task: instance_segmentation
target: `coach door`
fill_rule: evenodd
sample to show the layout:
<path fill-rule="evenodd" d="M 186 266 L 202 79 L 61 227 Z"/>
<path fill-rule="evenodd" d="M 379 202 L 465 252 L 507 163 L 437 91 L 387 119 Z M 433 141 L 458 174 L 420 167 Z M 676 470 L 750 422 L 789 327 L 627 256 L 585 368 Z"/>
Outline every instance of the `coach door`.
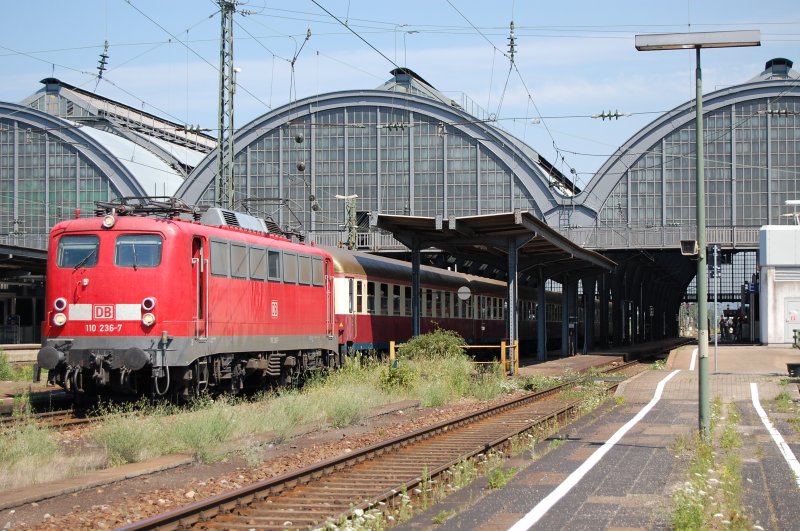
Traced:
<path fill-rule="evenodd" d="M 208 259 L 206 259 L 205 246 L 202 238 L 194 237 L 192 245 L 192 276 L 194 304 L 193 305 L 193 318 L 196 338 L 203 340 L 207 339 L 208 317 Z"/>
<path fill-rule="evenodd" d="M 324 262 L 324 271 L 325 277 L 324 282 L 325 286 L 326 316 L 326 334 L 330 337 L 334 337 L 334 327 L 335 315 L 334 304 L 333 287 L 332 264 L 330 259 L 326 258 Z"/>

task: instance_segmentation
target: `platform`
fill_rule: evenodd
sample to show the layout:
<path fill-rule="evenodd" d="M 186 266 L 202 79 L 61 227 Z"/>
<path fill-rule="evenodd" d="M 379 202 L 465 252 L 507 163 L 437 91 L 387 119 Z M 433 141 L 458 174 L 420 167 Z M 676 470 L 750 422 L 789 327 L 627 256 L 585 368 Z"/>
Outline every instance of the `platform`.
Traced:
<path fill-rule="evenodd" d="M 698 430 L 698 384 L 697 359 L 691 366 L 695 346 L 689 345 L 673 350 L 663 370 L 646 371 L 619 386 L 616 399 L 561 431 L 559 442 L 533 462 L 529 456 L 513 457 L 506 466 L 520 469 L 505 488 L 490 491 L 482 479 L 399 527 L 403 529 L 592 529 L 671 529 L 672 495 L 686 483 L 689 453 L 683 446 Z M 734 403 L 742 415 L 737 430 L 744 445 L 741 451 L 742 507 L 754 525 L 766 529 L 796 529 L 800 516 L 800 481 L 754 407 L 753 384 L 758 391 L 758 403 L 769 412 L 769 419 L 795 456 L 800 455 L 800 435 L 790 425 L 786 414 L 770 411 L 771 401 L 782 391 L 799 401 L 798 380 L 789 378 L 786 364 L 800 362 L 800 349 L 769 347 L 719 346 L 715 373 L 712 346 L 709 381 L 711 399 L 720 398 L 724 404 Z M 439 525 L 433 523 L 434 517 L 452 509 L 456 515 Z M 663 390 L 659 398 L 656 390 L 660 383 Z M 540 447 L 551 448 L 546 440 Z"/>

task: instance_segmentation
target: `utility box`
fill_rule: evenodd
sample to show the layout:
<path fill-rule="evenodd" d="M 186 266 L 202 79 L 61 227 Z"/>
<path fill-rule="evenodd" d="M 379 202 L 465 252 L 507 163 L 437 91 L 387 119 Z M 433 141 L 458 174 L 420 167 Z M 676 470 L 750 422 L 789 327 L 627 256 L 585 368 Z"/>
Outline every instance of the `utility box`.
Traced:
<path fill-rule="evenodd" d="M 800 226 L 764 226 L 759 231 L 759 261 L 760 265 L 759 292 L 759 299 L 761 342 L 769 344 L 795 344 L 795 330 L 800 329 Z"/>

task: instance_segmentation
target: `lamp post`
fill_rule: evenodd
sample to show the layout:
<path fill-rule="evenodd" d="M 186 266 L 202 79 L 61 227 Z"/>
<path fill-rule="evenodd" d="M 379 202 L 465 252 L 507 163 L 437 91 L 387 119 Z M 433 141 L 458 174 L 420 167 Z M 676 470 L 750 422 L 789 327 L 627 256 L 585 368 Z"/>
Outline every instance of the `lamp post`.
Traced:
<path fill-rule="evenodd" d="M 696 57 L 696 136 L 695 140 L 696 152 L 696 213 L 698 257 L 697 262 L 698 340 L 699 364 L 699 428 L 701 436 L 708 441 L 710 437 L 710 408 L 708 382 L 708 315 L 707 311 L 708 287 L 707 255 L 705 225 L 704 156 L 702 106 L 702 83 L 700 50 L 704 48 L 760 46 L 760 31 L 754 30 L 736 31 L 679 33 L 635 35 L 635 48 L 640 51 L 651 51 L 685 49 L 694 49 Z"/>

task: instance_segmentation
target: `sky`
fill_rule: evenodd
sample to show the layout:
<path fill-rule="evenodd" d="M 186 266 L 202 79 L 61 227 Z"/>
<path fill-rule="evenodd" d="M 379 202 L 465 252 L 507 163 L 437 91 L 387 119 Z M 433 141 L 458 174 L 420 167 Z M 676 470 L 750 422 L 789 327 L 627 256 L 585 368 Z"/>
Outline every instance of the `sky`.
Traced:
<path fill-rule="evenodd" d="M 693 51 L 637 52 L 633 42 L 636 34 L 700 31 L 761 30 L 761 47 L 704 50 L 702 56 L 704 94 L 746 81 L 762 72 L 766 61 L 779 56 L 800 62 L 800 6 L 796 0 L 660 0 L 567 0 L 560 2 L 500 0 L 408 0 L 387 2 L 378 0 L 239 0 L 234 28 L 234 64 L 238 68 L 234 123 L 238 128 L 274 109 L 310 95 L 346 90 L 375 88 L 390 78 L 390 69 L 404 65 L 453 99 L 467 102 L 479 117 L 495 119 L 497 125 L 525 141 L 566 175 L 575 174 L 582 188 L 613 151 L 657 116 L 694 98 L 695 57 Z M 18 102 L 41 88 L 40 80 L 49 76 L 179 123 L 207 128 L 216 137 L 220 23 L 219 6 L 213 0 L 2 0 L 5 27 L 0 37 L 0 101 Z M 514 63 L 509 60 L 509 25 L 514 21 Z M 613 111 L 628 114 L 612 121 L 591 116 Z M 108 60 L 100 80 L 98 66 L 106 41 Z"/>

